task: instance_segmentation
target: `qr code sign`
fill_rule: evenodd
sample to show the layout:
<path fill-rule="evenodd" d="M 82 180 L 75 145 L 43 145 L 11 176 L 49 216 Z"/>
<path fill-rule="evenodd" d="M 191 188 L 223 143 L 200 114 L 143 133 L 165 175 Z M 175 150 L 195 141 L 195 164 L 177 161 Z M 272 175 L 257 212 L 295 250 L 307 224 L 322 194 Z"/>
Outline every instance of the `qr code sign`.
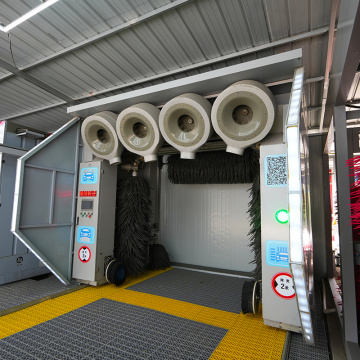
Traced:
<path fill-rule="evenodd" d="M 278 187 L 282 187 L 287 186 L 287 166 L 286 155 L 277 155 L 273 156 L 266 156 L 265 161 L 265 183 L 267 186 Z"/>

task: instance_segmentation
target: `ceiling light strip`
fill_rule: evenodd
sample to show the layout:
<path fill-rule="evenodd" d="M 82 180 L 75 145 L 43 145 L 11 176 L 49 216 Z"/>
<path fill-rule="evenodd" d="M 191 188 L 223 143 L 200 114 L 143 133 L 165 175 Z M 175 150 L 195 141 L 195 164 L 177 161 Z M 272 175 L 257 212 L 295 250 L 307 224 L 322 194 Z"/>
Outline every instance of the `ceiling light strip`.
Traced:
<path fill-rule="evenodd" d="M 6 26 L 0 25 L 0 30 L 4 32 L 7 32 L 38 13 L 57 2 L 59 0 L 47 0 L 47 1 L 38 6 L 30 11 L 19 18 L 15 20 Z"/>

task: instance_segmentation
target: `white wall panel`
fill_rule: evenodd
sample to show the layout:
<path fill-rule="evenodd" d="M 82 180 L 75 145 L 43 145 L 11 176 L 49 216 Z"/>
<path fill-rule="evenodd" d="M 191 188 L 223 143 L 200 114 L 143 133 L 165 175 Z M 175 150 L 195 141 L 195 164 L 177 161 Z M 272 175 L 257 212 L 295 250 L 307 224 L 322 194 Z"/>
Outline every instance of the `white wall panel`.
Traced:
<path fill-rule="evenodd" d="M 253 254 L 250 252 L 248 234 L 250 227 L 247 211 L 251 184 L 221 185 L 175 185 L 170 183 L 167 177 L 167 166 L 163 167 L 161 178 L 160 222 L 160 243 L 164 245 L 171 256 L 171 261 L 182 263 L 231 270 L 250 272 L 255 268 L 249 263 L 253 258 Z"/>

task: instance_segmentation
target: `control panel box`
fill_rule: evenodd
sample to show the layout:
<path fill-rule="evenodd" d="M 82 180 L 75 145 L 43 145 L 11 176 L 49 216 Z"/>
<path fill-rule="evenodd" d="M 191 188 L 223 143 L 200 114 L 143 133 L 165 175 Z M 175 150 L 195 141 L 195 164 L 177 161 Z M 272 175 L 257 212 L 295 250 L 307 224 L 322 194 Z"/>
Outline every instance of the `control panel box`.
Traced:
<path fill-rule="evenodd" d="M 105 272 L 105 258 L 113 256 L 114 244 L 115 222 L 116 194 L 117 172 L 117 167 L 109 165 L 108 161 L 94 161 L 92 162 L 85 162 L 80 164 L 76 217 L 77 224 L 76 229 L 74 247 L 73 272 L 73 277 L 82 283 L 93 285 L 99 285 L 106 283 Z"/>
<path fill-rule="evenodd" d="M 287 163 L 287 152 L 286 145 L 282 143 L 282 139 L 278 139 L 271 141 L 263 141 L 260 148 L 260 174 L 261 208 L 262 284 L 262 303 L 264 324 L 296 332 L 301 332 L 301 327 L 296 298 L 295 289 L 289 265 L 289 233 L 288 210 L 288 186 Z"/>

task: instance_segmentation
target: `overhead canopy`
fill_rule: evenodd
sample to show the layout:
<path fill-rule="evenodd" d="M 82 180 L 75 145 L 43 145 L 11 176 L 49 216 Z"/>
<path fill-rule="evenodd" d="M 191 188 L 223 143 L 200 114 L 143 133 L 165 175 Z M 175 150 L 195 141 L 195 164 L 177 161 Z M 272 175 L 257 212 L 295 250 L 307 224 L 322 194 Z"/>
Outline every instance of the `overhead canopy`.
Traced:
<path fill-rule="evenodd" d="M 211 0 L 201 0 L 87 1 L 61 0 L 11 30 L 10 35 L 0 31 L 0 120 L 8 120 L 27 127 L 48 132 L 53 132 L 72 118 L 65 110 L 71 106 L 130 92 L 208 72 L 249 62 L 296 49 L 302 49 L 305 70 L 306 92 L 309 124 L 312 129 L 319 127 L 324 89 L 324 80 L 328 75 L 327 66 L 331 61 L 335 28 L 338 23 L 338 34 L 345 32 L 351 33 L 358 0 L 340 1 L 319 0 L 313 1 Z M 14 0 L 1 3 L 0 21 L 4 27 L 39 4 L 29 0 Z M 349 99 L 360 99 L 358 83 L 360 78 L 355 76 L 353 90 Z M 346 57 L 347 37 L 342 39 L 342 51 L 336 51 L 334 55 Z M 344 63 L 336 61 L 341 67 L 330 73 L 330 87 L 334 75 L 341 73 Z"/>

